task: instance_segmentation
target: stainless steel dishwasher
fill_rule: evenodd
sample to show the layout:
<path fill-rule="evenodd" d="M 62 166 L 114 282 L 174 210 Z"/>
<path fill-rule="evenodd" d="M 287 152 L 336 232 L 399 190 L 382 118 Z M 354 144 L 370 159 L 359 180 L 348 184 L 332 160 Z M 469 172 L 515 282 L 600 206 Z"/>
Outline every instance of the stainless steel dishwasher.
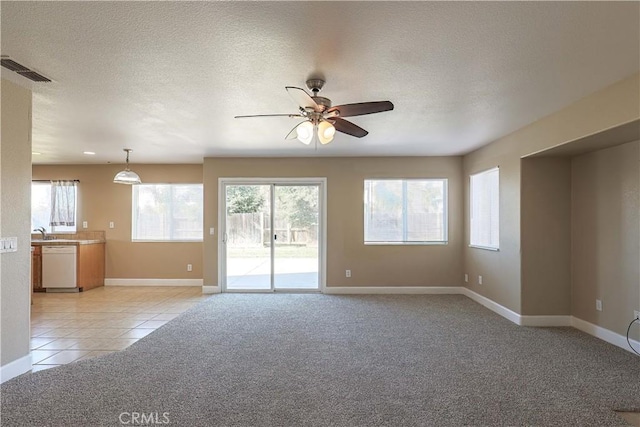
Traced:
<path fill-rule="evenodd" d="M 42 287 L 47 289 L 57 290 L 65 288 L 71 290 L 77 289 L 76 263 L 77 255 L 77 247 L 74 245 L 64 245 L 60 246 L 42 246 Z"/>

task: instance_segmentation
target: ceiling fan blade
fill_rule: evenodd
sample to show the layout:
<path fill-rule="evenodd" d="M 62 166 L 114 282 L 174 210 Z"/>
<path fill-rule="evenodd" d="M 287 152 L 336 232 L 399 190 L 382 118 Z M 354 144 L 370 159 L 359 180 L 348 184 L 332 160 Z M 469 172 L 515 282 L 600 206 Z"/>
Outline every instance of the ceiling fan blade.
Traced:
<path fill-rule="evenodd" d="M 311 97 L 306 91 L 300 88 L 287 86 L 285 88 L 296 104 L 300 106 L 303 110 L 312 109 L 316 112 L 321 112 L 321 108 Z"/>
<path fill-rule="evenodd" d="M 293 118 L 300 117 L 305 117 L 300 114 L 261 114 L 259 115 L 244 115 L 234 116 L 234 118 L 244 118 L 263 117 L 289 117 Z"/>
<path fill-rule="evenodd" d="M 333 122 L 335 129 L 340 132 L 356 137 L 361 138 L 367 135 L 369 132 L 352 123 L 346 120 L 342 119 L 338 117 L 335 117 L 329 120 Z"/>
<path fill-rule="evenodd" d="M 337 110 L 339 117 L 347 117 L 363 115 L 376 113 L 393 110 L 395 105 L 389 101 L 380 101 L 378 102 L 369 102 L 348 104 L 335 106 L 327 110 L 327 113 L 336 112 Z"/>

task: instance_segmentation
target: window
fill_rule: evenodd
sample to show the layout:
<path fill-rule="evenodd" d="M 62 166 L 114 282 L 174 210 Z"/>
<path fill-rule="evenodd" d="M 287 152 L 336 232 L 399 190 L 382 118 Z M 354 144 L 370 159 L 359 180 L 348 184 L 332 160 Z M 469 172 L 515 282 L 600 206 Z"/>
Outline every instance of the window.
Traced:
<path fill-rule="evenodd" d="M 364 208 L 364 236 L 365 244 L 424 244 L 447 243 L 447 179 L 386 179 L 384 180 L 365 180 Z"/>
<path fill-rule="evenodd" d="M 475 247 L 498 250 L 499 248 L 499 169 L 498 167 L 470 176 L 470 246 Z"/>
<path fill-rule="evenodd" d="M 76 207 L 77 193 L 77 181 L 33 181 L 31 187 L 31 230 L 44 227 L 47 232 L 52 233 L 76 233 L 76 221 L 77 211 Z"/>
<path fill-rule="evenodd" d="M 132 186 L 132 240 L 137 241 L 203 241 L 203 184 L 140 184 Z"/>

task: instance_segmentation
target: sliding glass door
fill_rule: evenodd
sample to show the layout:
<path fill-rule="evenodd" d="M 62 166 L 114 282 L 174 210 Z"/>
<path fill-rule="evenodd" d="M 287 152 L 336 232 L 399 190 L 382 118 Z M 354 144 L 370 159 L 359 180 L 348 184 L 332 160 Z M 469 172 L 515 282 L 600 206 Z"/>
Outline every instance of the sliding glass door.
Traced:
<path fill-rule="evenodd" d="M 226 249 L 226 290 L 271 290 L 271 254 L 269 242 L 269 233 L 267 225 L 270 223 L 271 201 L 269 185 L 226 185 L 226 228 L 223 241 Z"/>
<path fill-rule="evenodd" d="M 274 193 L 274 256 L 274 269 L 273 273 L 274 289 L 318 289 L 319 283 L 319 263 L 318 226 L 320 218 L 319 205 L 319 185 L 274 185 Z"/>
<path fill-rule="evenodd" d="M 230 181 L 221 183 L 221 195 L 224 218 L 220 250 L 223 254 L 221 268 L 224 291 L 286 291 L 319 290 L 321 281 L 322 205 L 322 182 L 275 182 L 267 183 Z"/>

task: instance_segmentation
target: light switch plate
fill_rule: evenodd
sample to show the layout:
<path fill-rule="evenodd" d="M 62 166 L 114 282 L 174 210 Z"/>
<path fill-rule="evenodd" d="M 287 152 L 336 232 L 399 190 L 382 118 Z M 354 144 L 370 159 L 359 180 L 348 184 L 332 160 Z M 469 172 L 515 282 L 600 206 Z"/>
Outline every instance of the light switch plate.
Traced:
<path fill-rule="evenodd" d="M 110 221 L 109 223 L 109 227 L 110 229 L 114 229 L 115 226 L 113 221 Z"/>
<path fill-rule="evenodd" d="M 8 237 L 6 238 L 0 238 L 0 253 L 17 252 L 17 237 Z"/>

